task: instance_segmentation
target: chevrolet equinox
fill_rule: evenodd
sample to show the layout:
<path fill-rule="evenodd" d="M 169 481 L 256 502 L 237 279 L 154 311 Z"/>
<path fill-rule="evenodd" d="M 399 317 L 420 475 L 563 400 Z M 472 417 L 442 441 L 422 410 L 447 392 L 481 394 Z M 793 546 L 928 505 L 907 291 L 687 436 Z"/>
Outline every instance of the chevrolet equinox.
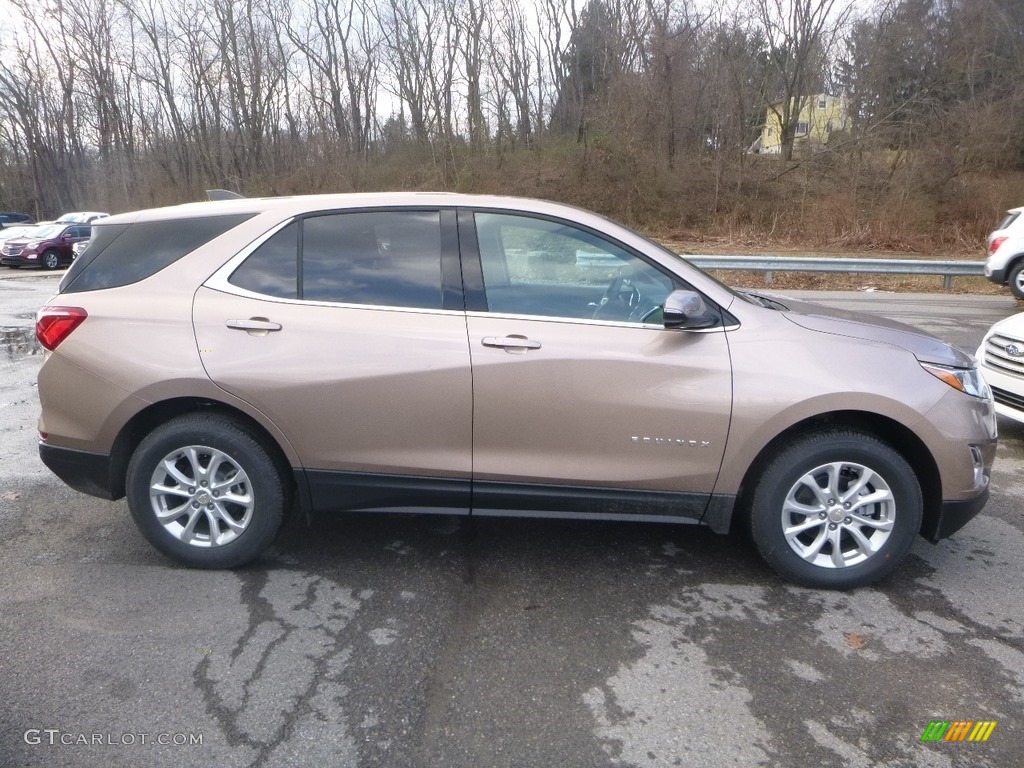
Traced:
<path fill-rule="evenodd" d="M 540 200 L 433 193 L 395 193 L 227 200 L 121 214 L 93 221 L 93 238 L 37 318 L 37 336 L 48 352 L 39 376 L 41 460 L 78 491 L 110 499 L 124 498 L 139 529 L 158 551 L 193 567 L 231 568 L 256 559 L 272 542 L 287 511 L 429 512 L 481 516 L 526 516 L 703 524 L 717 532 L 746 531 L 771 568 L 794 583 L 825 588 L 849 588 L 876 581 L 895 569 L 919 534 L 934 543 L 958 530 L 984 506 L 997 442 L 993 400 L 970 355 L 903 325 L 797 301 L 732 290 L 646 238 L 593 213 Z"/>

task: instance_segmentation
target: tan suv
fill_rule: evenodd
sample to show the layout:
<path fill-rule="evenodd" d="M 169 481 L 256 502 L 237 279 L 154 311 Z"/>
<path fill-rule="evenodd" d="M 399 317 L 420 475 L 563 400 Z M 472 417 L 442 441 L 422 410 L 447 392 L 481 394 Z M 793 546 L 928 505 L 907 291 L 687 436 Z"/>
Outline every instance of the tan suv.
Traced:
<path fill-rule="evenodd" d="M 195 567 L 233 567 L 255 559 L 273 541 L 286 511 L 389 511 L 701 523 L 717 531 L 746 530 L 773 569 L 800 584 L 842 589 L 875 581 L 896 568 L 919 533 L 933 542 L 954 533 L 984 506 L 996 443 L 994 404 L 971 356 L 904 326 L 808 304 L 733 291 L 660 246 L 595 214 L 549 202 L 511 198 L 398 193 L 231 200 L 121 214 L 93 222 L 93 239 L 38 317 L 37 336 L 49 352 L 39 375 L 41 459 L 77 490 L 111 499 L 124 497 L 141 531 L 161 552 Z"/>

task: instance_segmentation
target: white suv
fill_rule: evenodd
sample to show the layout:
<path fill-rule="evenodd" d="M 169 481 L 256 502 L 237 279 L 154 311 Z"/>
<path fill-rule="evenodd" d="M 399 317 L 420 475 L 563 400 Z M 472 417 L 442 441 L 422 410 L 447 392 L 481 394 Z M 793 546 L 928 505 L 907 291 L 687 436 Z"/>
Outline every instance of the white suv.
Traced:
<path fill-rule="evenodd" d="M 987 238 L 987 258 L 984 273 L 989 280 L 1001 285 L 1008 285 L 1014 296 L 1019 299 L 1024 299 L 1024 215 L 1024 207 L 1009 210 L 1005 217 L 994 231 Z"/>
<path fill-rule="evenodd" d="M 1024 313 L 1018 313 L 994 324 L 985 336 L 976 353 L 984 376 L 994 395 L 996 411 L 1002 415 L 1024 424 Z M 1021 269 L 1017 266 L 1018 276 Z"/>

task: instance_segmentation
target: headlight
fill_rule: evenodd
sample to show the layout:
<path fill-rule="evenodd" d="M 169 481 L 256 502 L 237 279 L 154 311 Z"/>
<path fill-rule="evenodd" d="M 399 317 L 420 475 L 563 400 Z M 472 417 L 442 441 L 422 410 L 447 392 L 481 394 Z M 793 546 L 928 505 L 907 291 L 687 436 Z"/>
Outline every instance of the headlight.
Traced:
<path fill-rule="evenodd" d="M 921 366 L 931 374 L 955 389 L 971 396 L 986 399 L 992 399 L 992 394 L 988 385 L 977 368 L 964 369 L 930 363 L 920 362 Z"/>
<path fill-rule="evenodd" d="M 40 245 L 40 241 L 31 241 L 25 244 L 25 249 L 30 250 L 36 249 Z"/>

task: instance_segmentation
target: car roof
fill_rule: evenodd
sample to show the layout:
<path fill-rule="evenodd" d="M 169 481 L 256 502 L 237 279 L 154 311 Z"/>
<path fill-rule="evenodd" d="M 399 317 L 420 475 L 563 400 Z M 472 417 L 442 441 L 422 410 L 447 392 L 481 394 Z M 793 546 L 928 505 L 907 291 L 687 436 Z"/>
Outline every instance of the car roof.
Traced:
<path fill-rule="evenodd" d="M 284 217 L 298 215 L 310 211 L 361 208 L 453 207 L 457 206 L 515 210 L 560 216 L 604 218 L 593 212 L 565 204 L 532 198 L 443 192 L 402 192 L 347 193 L 253 198 L 195 202 L 159 208 L 146 209 L 109 216 L 92 224 L 105 225 L 235 214 L 259 214 L 273 211 Z"/>
<path fill-rule="evenodd" d="M 58 223 L 72 223 L 85 224 L 89 222 L 83 220 L 91 217 L 96 218 L 105 218 L 109 216 L 108 213 L 95 211 L 70 211 L 62 214 L 59 218 L 55 220 Z"/>

